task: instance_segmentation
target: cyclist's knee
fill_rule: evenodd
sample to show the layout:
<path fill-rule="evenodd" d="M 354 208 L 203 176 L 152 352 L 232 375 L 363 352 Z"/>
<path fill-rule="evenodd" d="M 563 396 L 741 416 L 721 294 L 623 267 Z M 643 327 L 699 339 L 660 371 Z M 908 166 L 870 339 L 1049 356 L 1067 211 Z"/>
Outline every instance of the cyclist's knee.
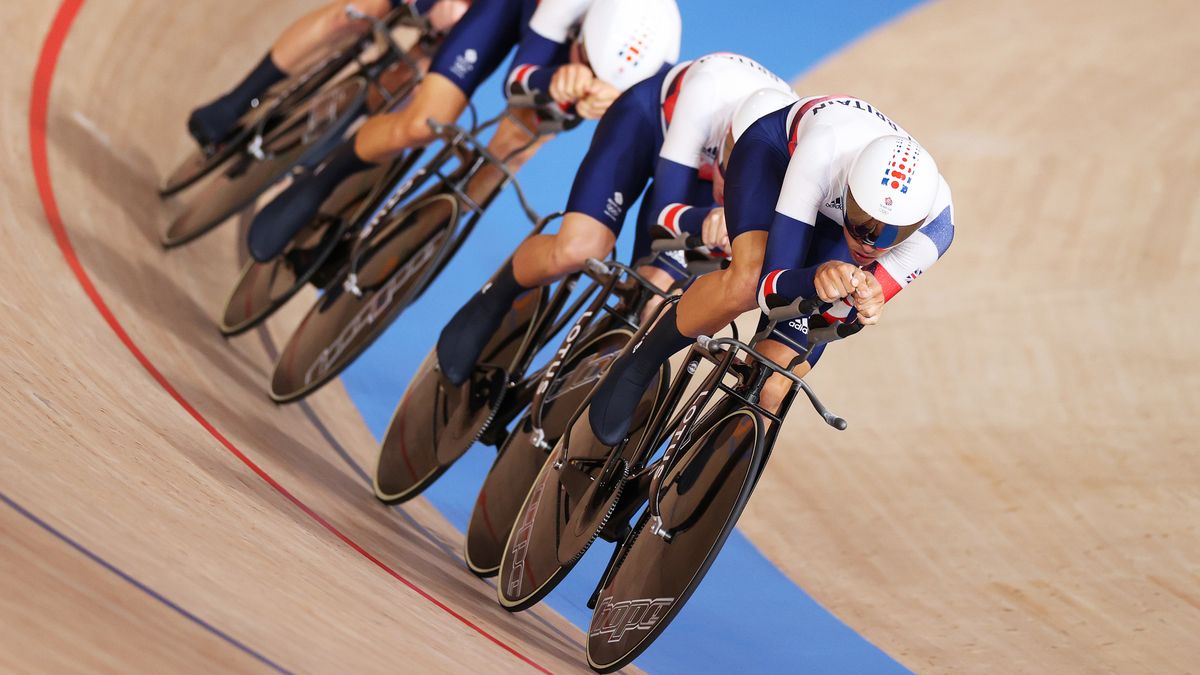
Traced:
<path fill-rule="evenodd" d="M 608 254 L 608 244 L 600 237 L 577 236 L 569 237 L 561 234 L 556 236 L 555 241 L 554 254 L 556 265 L 565 273 L 577 271 L 583 268 L 589 258 L 605 259 Z"/>
<path fill-rule="evenodd" d="M 750 269 L 748 265 L 741 267 L 731 266 L 726 272 L 724 279 L 725 296 L 732 305 L 736 305 L 738 311 L 748 311 L 757 306 L 757 295 L 759 276 L 757 269 Z"/>
<path fill-rule="evenodd" d="M 760 393 L 759 405 L 766 410 L 772 412 L 777 412 L 785 396 L 790 389 L 791 381 L 783 376 L 778 374 L 773 374 L 764 385 Z"/>
<path fill-rule="evenodd" d="M 433 131 L 429 125 L 426 117 L 418 114 L 412 114 L 411 110 L 407 109 L 399 113 L 389 116 L 387 131 L 388 147 L 393 150 L 400 150 L 410 147 L 422 146 L 431 142 L 433 138 Z"/>
<path fill-rule="evenodd" d="M 406 128 L 404 133 L 412 144 L 419 144 L 423 145 L 432 141 L 434 137 L 434 133 L 428 119 L 416 119 L 411 117 L 405 121 Z"/>

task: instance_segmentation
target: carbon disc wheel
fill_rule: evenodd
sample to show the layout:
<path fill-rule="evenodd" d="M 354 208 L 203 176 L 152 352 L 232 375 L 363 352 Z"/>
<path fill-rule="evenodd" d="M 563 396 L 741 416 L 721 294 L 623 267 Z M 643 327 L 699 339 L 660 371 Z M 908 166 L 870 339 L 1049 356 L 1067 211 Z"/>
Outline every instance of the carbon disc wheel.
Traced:
<path fill-rule="evenodd" d="M 511 531 L 513 522 L 523 503 L 523 499 L 536 479 L 547 456 L 547 451 L 533 444 L 528 417 L 518 421 L 515 429 L 507 438 L 486 478 L 475 503 L 469 523 L 465 543 L 464 558 L 469 569 L 479 577 L 494 577 L 499 571 L 504 547 Z"/>
<path fill-rule="evenodd" d="M 194 148 L 184 159 L 163 181 L 159 189 L 160 196 L 168 197 L 190 186 L 219 167 L 242 150 L 247 142 L 253 135 L 253 128 L 239 121 L 239 130 L 210 151 L 199 147 Z"/>
<path fill-rule="evenodd" d="M 290 402 L 305 396 L 338 375 L 384 331 L 428 281 L 429 273 L 451 244 L 459 207 L 458 200 L 449 195 L 440 194 L 421 201 L 395 215 L 381 226 L 359 266 L 358 281 L 359 295 L 346 290 L 348 269 L 343 271 L 316 302 L 295 330 L 279 356 L 271 379 L 270 396 L 278 402 Z"/>
<path fill-rule="evenodd" d="M 732 530 L 749 497 L 765 453 L 755 451 L 763 442 L 763 422 L 757 413 L 741 408 L 721 417 L 686 448 L 673 469 L 664 477 L 659 508 L 669 540 L 650 531 L 650 513 L 645 511 L 623 545 L 619 566 L 603 581 L 587 637 L 587 657 L 592 668 L 603 673 L 619 670 L 643 652 L 673 619 L 702 580 Z"/>
<path fill-rule="evenodd" d="M 232 160 L 225 171 L 210 178 L 177 217 L 170 223 L 162 236 L 162 245 L 169 248 L 189 242 L 205 234 L 242 210 L 254 204 L 255 200 L 273 185 L 287 176 L 299 162 L 314 166 L 340 139 L 341 132 L 353 119 L 365 100 L 367 84 L 363 78 L 352 78 L 332 88 L 313 99 L 294 113 L 263 140 L 261 158 L 246 152 Z"/>
<path fill-rule="evenodd" d="M 481 488 L 473 509 L 465 542 L 465 557 L 468 568 L 478 576 L 489 577 L 498 574 L 504 548 L 525 496 L 534 482 L 547 455 L 546 448 L 534 445 L 531 418 L 527 415 L 516 424 L 502 447 Z M 564 362 L 545 394 L 541 410 L 544 438 L 543 442 L 551 446 L 557 442 L 575 412 L 584 401 L 593 387 L 634 333 L 628 329 L 617 329 L 583 341 Z"/>
<path fill-rule="evenodd" d="M 540 601 L 569 572 L 575 561 L 561 562 L 557 554 L 557 532 L 558 516 L 569 514 L 570 504 L 562 503 L 564 499 L 555 466 L 556 453 L 551 451 L 523 502 L 503 552 L 497 586 L 498 602 L 507 609 L 514 612 L 524 610 Z"/>
<path fill-rule="evenodd" d="M 281 307 L 321 271 L 327 267 L 337 269 L 342 263 L 334 255 L 334 251 L 349 244 L 345 241 L 347 225 L 364 202 L 374 183 L 384 173 L 381 168 L 355 175 L 341 185 L 322 207 L 322 212 L 289 243 L 283 254 L 267 262 L 248 260 L 225 306 L 219 328 L 227 336 L 239 334 L 261 323 Z"/>
<path fill-rule="evenodd" d="M 445 382 L 437 368 L 436 350 L 431 350 L 417 372 L 394 414 L 381 447 L 374 483 L 375 496 L 386 504 L 399 503 L 415 497 L 445 472 L 470 446 L 499 406 L 505 391 L 507 378 L 503 370 L 491 368 L 479 368 L 470 380 L 456 387 Z"/>
<path fill-rule="evenodd" d="M 634 414 L 633 433 L 618 455 L 613 456 L 613 449 L 600 443 L 592 434 L 586 408 L 576 417 L 549 456 L 515 518 L 502 557 L 497 587 L 499 603 L 511 611 L 520 611 L 538 602 L 560 582 L 591 545 L 613 515 L 625 485 L 631 453 L 636 452 L 646 426 L 666 393 L 665 367 L 649 386 Z M 553 467 L 566 448 L 566 460 L 560 468 Z"/>

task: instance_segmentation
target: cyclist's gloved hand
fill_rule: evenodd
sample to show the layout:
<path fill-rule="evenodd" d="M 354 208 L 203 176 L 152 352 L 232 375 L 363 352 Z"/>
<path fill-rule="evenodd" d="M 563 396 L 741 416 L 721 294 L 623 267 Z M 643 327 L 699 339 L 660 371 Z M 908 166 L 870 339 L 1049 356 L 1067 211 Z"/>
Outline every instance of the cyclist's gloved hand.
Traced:
<path fill-rule="evenodd" d="M 570 63 L 561 66 L 551 72 L 545 69 L 540 70 L 527 77 L 530 90 L 545 92 L 565 112 L 576 115 L 583 119 L 599 119 L 620 95 L 620 91 L 610 84 L 597 78 L 589 66 Z"/>
<path fill-rule="evenodd" d="M 561 105 L 570 105 L 580 101 L 586 97 L 596 78 L 590 67 L 582 64 L 567 63 L 557 68 L 549 76 L 548 86 L 542 86 L 543 82 L 535 77 L 531 77 L 530 89 L 544 91 L 557 103 Z"/>

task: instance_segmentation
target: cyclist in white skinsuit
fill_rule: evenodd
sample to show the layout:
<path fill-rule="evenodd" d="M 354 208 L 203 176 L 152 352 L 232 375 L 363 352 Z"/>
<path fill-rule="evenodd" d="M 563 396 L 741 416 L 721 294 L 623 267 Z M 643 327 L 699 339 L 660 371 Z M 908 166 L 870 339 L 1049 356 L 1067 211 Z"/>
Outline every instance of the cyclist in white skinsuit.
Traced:
<path fill-rule="evenodd" d="M 616 101 L 602 119 L 577 174 L 559 233 L 535 236 L 522 242 L 511 261 L 455 315 L 443 331 L 437 348 L 442 369 L 451 382 L 464 382 L 484 345 L 515 300 L 524 290 L 551 283 L 582 268 L 588 258 L 604 259 L 612 249 L 629 207 L 653 178 L 640 213 L 633 260 L 637 261 L 649 254 L 649 226 L 657 222 L 673 232 L 712 233 L 705 243 L 721 247 L 722 213 L 714 190 L 715 162 L 722 138 L 728 134 L 734 112 L 751 94 L 764 89 L 777 92 L 776 108 L 796 98 L 787 84 L 752 59 L 722 52 L 681 64 L 631 88 Z M 665 288 L 684 273 L 677 267 L 641 268 L 658 287 Z"/>
<path fill-rule="evenodd" d="M 667 167 L 672 165 L 695 170 L 697 179 L 712 182 L 713 200 L 717 206 L 706 213 L 684 203 L 663 203 L 663 198 L 672 194 L 666 190 L 656 191 L 653 206 L 657 211 L 657 224 L 676 234 L 683 232 L 702 233 L 707 245 L 728 251 L 729 246 L 724 219 L 724 184 L 721 165 L 723 148 L 733 146 L 733 117 L 740 107 L 749 107 L 764 113 L 782 106 L 797 97 L 790 85 L 755 61 L 733 53 L 715 53 L 676 67 L 667 77 L 667 84 L 673 84 L 673 77 L 678 76 L 682 83 L 674 85 L 674 91 L 663 91 L 663 119 L 666 132 L 659 155 L 664 174 L 661 180 L 656 171 L 655 184 L 672 179 Z"/>
<path fill-rule="evenodd" d="M 814 279 L 812 289 L 788 252 L 801 245 L 787 228 L 787 223 L 816 223 L 825 219 L 845 228 L 847 219 L 843 196 L 856 158 L 865 147 L 883 134 L 911 138 L 908 133 L 866 102 L 846 97 L 815 97 L 800 101 L 789 113 L 789 124 L 797 124 L 797 141 L 777 204 L 779 235 L 772 224 L 758 297 L 765 312 L 767 297 L 773 293 L 803 298 L 816 294 L 829 301 L 840 288 L 834 280 Z M 939 173 L 935 181 L 929 183 L 934 198 L 926 214 L 908 231 L 885 232 L 871 247 L 847 234 L 845 242 L 853 264 L 872 267 L 870 276 L 880 284 L 884 303 L 935 264 L 949 246 L 953 236 L 952 200 L 949 186 Z M 854 308 L 839 296 L 824 314 L 829 319 L 846 320 Z M 904 168 L 918 173 L 922 161 L 932 162 L 931 158 L 913 157 L 913 164 Z M 881 164 L 877 171 L 881 176 L 886 172 Z M 863 322 L 873 323 L 874 313 Z"/>
<path fill-rule="evenodd" d="M 897 124 L 864 100 L 844 96 L 810 97 L 759 119 L 736 141 L 726 176 L 726 214 L 733 258 L 731 268 L 699 278 L 645 337 L 634 353 L 616 360 L 591 401 L 591 427 L 598 439 L 611 446 L 624 436 L 633 407 L 660 364 L 700 335 L 718 332 L 743 313 L 761 305 L 763 310 L 801 298 L 817 297 L 832 305 L 822 312 L 828 319 L 877 323 L 884 304 L 932 266 L 950 246 L 954 235 L 952 196 L 932 157 Z M 797 321 L 779 328 L 759 349 L 780 364 L 788 364 L 807 343 L 805 322 Z M 777 374 L 763 391 L 762 404 L 772 408 L 787 389 L 788 381 Z M 822 353 L 819 347 L 795 371 L 805 375 Z"/>

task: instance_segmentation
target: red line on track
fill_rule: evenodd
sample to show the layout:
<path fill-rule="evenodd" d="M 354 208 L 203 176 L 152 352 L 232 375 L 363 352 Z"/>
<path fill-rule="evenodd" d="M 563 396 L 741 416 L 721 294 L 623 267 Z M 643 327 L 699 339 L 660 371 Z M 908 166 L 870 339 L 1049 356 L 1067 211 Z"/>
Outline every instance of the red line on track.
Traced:
<path fill-rule="evenodd" d="M 79 260 L 67 233 L 57 204 L 49 169 L 46 137 L 49 101 L 51 86 L 63 45 L 85 0 L 62 0 L 42 46 L 34 77 L 30 107 L 29 135 L 34 177 L 46 218 L 66 263 L 71 269 L 85 293 L 116 336 L 153 379 L 189 414 L 226 449 L 281 495 L 353 550 L 431 603 L 493 643 L 539 671 L 546 673 L 550 671 L 463 616 L 374 556 L 285 488 L 234 445 L 176 390 L 135 343 L 106 304 Z"/>

